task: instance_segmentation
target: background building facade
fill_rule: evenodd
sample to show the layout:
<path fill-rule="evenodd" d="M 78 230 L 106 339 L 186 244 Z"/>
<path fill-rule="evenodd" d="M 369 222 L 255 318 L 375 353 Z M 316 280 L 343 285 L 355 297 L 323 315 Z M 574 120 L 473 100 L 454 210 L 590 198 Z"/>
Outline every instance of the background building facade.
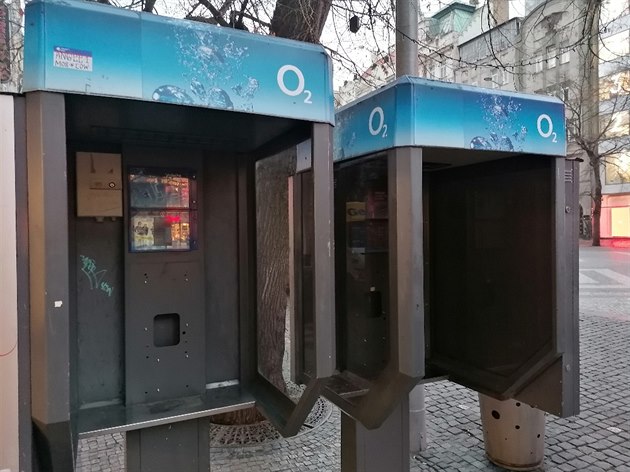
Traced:
<path fill-rule="evenodd" d="M 565 103 L 568 135 L 568 157 L 582 159 L 580 170 L 580 210 L 584 215 L 582 228 L 584 237 L 589 237 L 590 217 L 597 186 L 589 153 L 595 152 L 601 165 L 598 173 L 602 196 L 601 237 L 630 237 L 630 13 L 629 0 L 604 0 L 594 44 L 584 32 L 586 0 L 526 0 L 519 11 L 508 0 L 490 0 L 481 6 L 454 2 L 428 18 L 419 17 L 419 76 L 427 78 L 498 89 L 555 96 Z M 386 69 L 376 63 L 370 70 L 370 83 L 360 78 L 343 86 L 338 92 L 338 102 L 342 104 L 394 79 L 395 56 L 390 54 Z M 591 49 L 597 49 L 595 65 L 589 63 Z"/>

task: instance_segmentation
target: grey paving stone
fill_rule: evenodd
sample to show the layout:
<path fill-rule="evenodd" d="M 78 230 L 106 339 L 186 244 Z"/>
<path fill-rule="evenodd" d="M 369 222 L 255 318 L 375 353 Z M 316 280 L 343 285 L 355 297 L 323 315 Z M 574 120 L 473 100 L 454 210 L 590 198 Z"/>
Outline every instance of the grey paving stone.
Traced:
<path fill-rule="evenodd" d="M 630 347 L 630 301 L 609 300 L 601 297 L 582 297 L 580 302 L 581 380 L 581 413 L 577 417 L 564 419 L 547 416 L 544 472 L 630 472 Z M 489 462 L 485 455 L 476 393 L 448 381 L 441 381 L 426 386 L 427 423 L 429 446 L 427 450 L 410 458 L 412 472 L 451 472 L 470 471 L 499 472 L 503 470 Z M 211 448 L 212 472 L 304 472 L 308 471 L 331 472 L 340 470 L 340 413 L 334 408 L 331 416 L 323 425 L 296 437 L 243 448 Z M 84 439 L 78 443 L 77 472 L 121 472 L 125 470 L 125 439 L 122 433 Z M 606 316 L 607 311 L 613 312 L 612 316 Z"/>

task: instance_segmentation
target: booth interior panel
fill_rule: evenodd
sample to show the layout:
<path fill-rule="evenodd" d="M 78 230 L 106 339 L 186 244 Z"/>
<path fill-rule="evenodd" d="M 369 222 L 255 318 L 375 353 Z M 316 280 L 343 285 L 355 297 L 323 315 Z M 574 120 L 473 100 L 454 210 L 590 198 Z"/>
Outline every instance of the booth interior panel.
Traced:
<path fill-rule="evenodd" d="M 517 158 L 434 172 L 427 178 L 429 206 L 428 224 L 429 304 L 428 310 L 431 338 L 430 361 L 447 368 L 455 377 L 459 375 L 472 381 L 476 375 L 495 380 L 490 388 L 501 392 L 507 389 L 525 365 L 532 365 L 553 350 L 554 317 L 553 278 L 554 268 L 551 256 L 553 249 L 551 159 L 533 156 Z"/>
<path fill-rule="evenodd" d="M 206 236 L 204 242 L 206 275 L 205 282 L 206 304 L 206 382 L 211 383 L 236 379 L 240 378 L 239 365 L 240 360 L 239 351 L 238 278 L 240 267 L 238 253 L 238 226 L 234 216 L 237 212 L 238 205 L 237 192 L 237 163 L 231 159 L 219 159 L 213 153 L 205 156 L 204 171 L 204 189 L 202 199 L 205 208 L 204 231 Z"/>
<path fill-rule="evenodd" d="M 121 262 L 123 255 L 123 220 L 97 222 L 94 218 L 79 218 L 74 221 L 76 247 L 75 251 L 77 339 L 78 349 L 77 362 L 78 376 L 81 380 L 78 384 L 78 400 L 80 405 L 104 402 L 122 402 L 124 398 L 124 285 L 123 268 Z"/>

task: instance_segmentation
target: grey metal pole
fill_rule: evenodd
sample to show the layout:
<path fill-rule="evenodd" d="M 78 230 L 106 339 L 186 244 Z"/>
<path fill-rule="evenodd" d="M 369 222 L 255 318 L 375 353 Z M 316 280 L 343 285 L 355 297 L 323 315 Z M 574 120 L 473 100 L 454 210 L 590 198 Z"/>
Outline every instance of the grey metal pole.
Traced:
<path fill-rule="evenodd" d="M 417 0 L 396 0 L 396 76 L 413 75 L 418 75 L 418 5 Z M 410 452 L 418 452 L 426 449 L 426 425 L 424 391 L 424 385 L 417 385 L 409 395 L 409 402 Z"/>
<path fill-rule="evenodd" d="M 427 446 L 425 396 L 424 385 L 418 385 L 409 393 L 409 428 L 410 452 L 415 453 L 426 450 Z"/>
<path fill-rule="evenodd" d="M 418 71 L 418 46 L 417 42 L 418 32 L 418 7 L 417 0 L 396 0 L 396 76 L 399 77 L 403 75 L 417 75 Z"/>

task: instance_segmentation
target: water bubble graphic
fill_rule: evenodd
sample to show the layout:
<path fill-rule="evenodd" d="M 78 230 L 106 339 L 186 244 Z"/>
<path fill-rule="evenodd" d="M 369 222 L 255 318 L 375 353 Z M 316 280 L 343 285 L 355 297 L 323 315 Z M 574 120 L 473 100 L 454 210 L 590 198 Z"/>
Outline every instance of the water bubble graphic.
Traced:
<path fill-rule="evenodd" d="M 233 102 L 227 92 L 220 88 L 215 87 L 211 89 L 208 93 L 208 106 L 215 108 L 220 108 L 224 109 L 233 110 L 234 108 Z"/>
<path fill-rule="evenodd" d="M 483 150 L 492 149 L 492 147 L 488 141 L 483 137 L 479 136 L 475 136 L 471 141 L 470 144 L 470 148 L 473 149 L 479 149 Z"/>
<path fill-rule="evenodd" d="M 485 128 L 488 132 L 487 137 L 477 136 L 471 143 L 471 148 L 476 149 L 486 149 L 506 151 L 521 151 L 527 134 L 527 128 L 519 123 L 522 104 L 510 97 L 495 95 L 486 95 L 481 98 L 480 102 L 483 112 L 482 118 L 485 123 Z"/>
<path fill-rule="evenodd" d="M 207 61 L 216 61 L 222 63 L 226 62 L 222 52 L 210 46 L 206 45 L 201 45 L 198 49 L 199 56 Z"/>
<path fill-rule="evenodd" d="M 499 135 L 494 132 L 490 132 L 488 140 L 480 136 L 473 139 L 474 147 L 471 141 L 471 148 L 476 149 L 487 149 L 505 151 L 514 151 L 514 146 L 511 139 L 507 136 L 503 135 Z"/>
<path fill-rule="evenodd" d="M 248 60 L 250 53 L 247 46 L 243 45 L 240 39 L 224 33 L 216 34 L 212 31 L 203 31 L 196 28 L 174 31 L 174 44 L 176 48 L 184 84 L 188 84 L 190 96 L 194 97 L 195 103 L 204 103 L 210 107 L 234 110 L 249 111 L 253 110 L 252 102 L 258 89 L 258 81 L 244 73 L 244 64 Z"/>
<path fill-rule="evenodd" d="M 153 100 L 163 102 L 169 103 L 184 104 L 193 104 L 192 98 L 182 89 L 176 86 L 172 85 L 163 85 L 157 88 L 156 88 L 152 95 Z"/>
<path fill-rule="evenodd" d="M 527 129 L 525 126 L 521 126 L 519 130 L 513 133 L 512 137 L 513 137 L 515 142 L 521 144 L 522 144 L 525 139 L 527 135 Z"/>
<path fill-rule="evenodd" d="M 495 103 L 493 107 L 491 109 L 492 115 L 496 118 L 500 118 L 504 116 L 507 116 L 507 113 L 504 107 L 500 104 Z"/>
<path fill-rule="evenodd" d="M 505 136 L 501 136 L 499 139 L 498 144 L 498 148 L 499 150 L 508 151 L 513 151 L 514 147 L 512 142 L 509 137 Z"/>
<path fill-rule="evenodd" d="M 259 85 L 257 79 L 251 77 L 247 77 L 247 80 L 232 87 L 232 89 L 237 95 L 246 99 L 250 99 L 254 97 Z"/>
<path fill-rule="evenodd" d="M 195 95 L 201 99 L 204 100 L 206 96 L 206 91 L 204 86 L 198 79 L 194 78 L 193 78 L 190 85 L 190 88 Z"/>

